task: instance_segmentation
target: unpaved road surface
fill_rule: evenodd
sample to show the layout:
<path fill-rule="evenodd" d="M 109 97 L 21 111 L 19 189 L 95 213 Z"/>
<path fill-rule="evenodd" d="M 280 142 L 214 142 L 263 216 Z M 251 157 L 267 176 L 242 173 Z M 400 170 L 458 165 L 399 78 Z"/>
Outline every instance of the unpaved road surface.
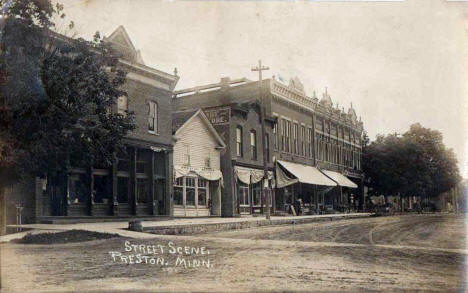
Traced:
<path fill-rule="evenodd" d="M 46 245 L 1 244 L 1 256 L 3 292 L 149 292 L 159 291 L 168 292 L 282 292 L 286 291 L 313 292 L 466 292 L 465 269 L 466 247 L 465 220 L 463 216 L 441 215 L 412 215 L 348 220 L 289 226 L 268 227 L 191 236 L 161 236 L 152 240 L 112 239 L 70 244 Z M 168 265 L 128 264 L 113 260 L 109 251 L 125 252 L 125 241 L 135 244 L 160 245 L 166 250 L 160 255 Z M 210 260 L 210 266 L 186 267 L 176 264 L 178 253 L 170 254 L 169 241 L 176 247 L 205 247 L 209 255 L 182 255 L 188 262 L 197 259 Z"/>

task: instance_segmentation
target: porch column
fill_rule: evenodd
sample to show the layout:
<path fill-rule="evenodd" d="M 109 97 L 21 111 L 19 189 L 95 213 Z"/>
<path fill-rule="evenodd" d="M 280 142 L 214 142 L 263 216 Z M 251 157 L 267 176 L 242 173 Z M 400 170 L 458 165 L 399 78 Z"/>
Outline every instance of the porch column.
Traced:
<path fill-rule="evenodd" d="M 359 194 L 360 192 L 359 200 L 359 208 L 358 206 L 359 211 L 363 211 L 366 208 L 365 203 L 364 185 L 364 179 L 362 176 L 360 181 L 359 188 Z"/>
<path fill-rule="evenodd" d="M 4 235 L 6 234 L 7 210 L 6 196 L 5 188 L 0 188 L 0 235 Z"/>
<path fill-rule="evenodd" d="M 315 184 L 313 189 L 315 204 L 316 214 L 319 214 L 318 196 L 316 189 L 316 185 Z"/>
<path fill-rule="evenodd" d="M 110 168 L 111 182 L 111 197 L 112 195 L 111 202 L 111 212 L 113 216 L 118 216 L 118 204 L 117 197 L 118 187 L 117 168 L 118 160 L 115 154 L 114 153 L 114 158 L 112 164 Z"/>
<path fill-rule="evenodd" d="M 35 218 L 34 216 L 35 220 L 34 219 L 35 223 L 39 217 L 43 216 L 43 194 L 42 185 L 43 187 L 42 179 L 38 177 L 35 177 Z M 0 210 L 1 208 L 1 203 L 0 205 Z"/>
<path fill-rule="evenodd" d="M 132 211 L 133 215 L 137 215 L 137 202 L 136 198 L 137 188 L 136 167 L 137 151 L 138 151 L 137 147 L 134 147 L 132 153 L 131 152 L 130 171 L 130 190 L 129 199 L 130 203 L 132 206 Z"/>
<path fill-rule="evenodd" d="M 292 186 L 291 184 L 291 199 L 290 206 L 291 204 L 294 208 L 295 198 L 296 198 L 295 193 L 295 185 L 297 184 L 293 184 Z M 297 210 L 296 213 L 297 215 Z"/>
<path fill-rule="evenodd" d="M 342 205 L 342 196 L 343 198 L 342 191 L 342 186 L 340 186 L 339 191 L 339 207 L 343 206 Z"/>
<path fill-rule="evenodd" d="M 164 163 L 166 179 L 165 181 L 166 185 L 166 189 L 164 201 L 165 214 L 168 215 L 173 216 L 173 180 L 174 182 L 173 175 L 173 164 L 172 166 L 173 158 L 173 151 L 172 149 L 164 153 Z"/>
<path fill-rule="evenodd" d="M 272 186 L 274 185 L 272 183 L 271 190 L 271 203 L 273 215 L 276 211 L 276 188 Z"/>
<path fill-rule="evenodd" d="M 151 165 L 149 171 L 149 179 L 150 177 L 149 186 L 150 191 L 149 194 L 149 204 L 151 205 L 150 212 L 153 215 L 157 215 L 158 212 L 157 209 L 158 208 L 155 199 L 155 169 L 154 165 L 155 159 L 154 151 L 151 151 L 151 158 L 150 163 Z"/>
<path fill-rule="evenodd" d="M 94 196 L 93 192 L 94 188 L 94 178 L 92 174 L 92 169 L 93 171 L 92 164 L 89 164 L 91 165 L 87 167 L 86 173 L 88 181 L 88 192 L 87 194 L 89 195 L 87 200 L 88 204 L 88 214 L 89 216 L 93 216 L 93 212 Z"/>
<path fill-rule="evenodd" d="M 309 215 L 313 215 L 312 202 L 313 204 L 314 197 L 313 199 L 314 195 L 313 192 L 311 195 L 309 192 L 310 197 L 309 202 Z"/>
<path fill-rule="evenodd" d="M 250 209 L 250 214 L 252 214 L 254 213 L 253 202 L 254 196 L 253 191 L 253 187 L 251 183 L 252 177 L 250 174 L 250 184 L 248 186 L 248 194 Z M 239 201 L 239 198 L 238 199 Z"/>
<path fill-rule="evenodd" d="M 61 177 L 62 181 L 61 183 L 61 187 L 63 194 L 63 214 L 64 216 L 68 216 L 69 215 L 68 210 L 69 199 L 68 188 L 68 180 L 69 174 L 68 172 L 64 172 L 66 173 L 62 176 Z"/>

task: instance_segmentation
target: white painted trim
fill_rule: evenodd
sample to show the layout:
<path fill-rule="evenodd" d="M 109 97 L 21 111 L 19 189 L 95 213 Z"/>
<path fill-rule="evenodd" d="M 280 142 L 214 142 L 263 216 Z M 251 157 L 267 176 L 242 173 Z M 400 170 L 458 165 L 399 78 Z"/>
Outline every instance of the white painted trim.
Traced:
<path fill-rule="evenodd" d="M 174 135 L 175 138 L 179 140 L 178 135 L 185 127 L 187 127 L 194 118 L 199 115 L 204 122 L 210 132 L 215 138 L 221 146 L 221 148 L 225 148 L 227 146 L 214 128 L 209 120 L 201 109 L 200 109 L 194 113 L 184 124 L 177 129 Z"/>
<path fill-rule="evenodd" d="M 142 64 L 132 63 L 122 59 L 119 59 L 119 62 L 128 66 L 145 72 L 150 74 L 159 76 L 169 80 L 169 81 L 174 82 L 178 81 L 179 77 L 153 68 L 147 66 Z"/>
<path fill-rule="evenodd" d="M 132 80 L 141 82 L 152 86 L 161 88 L 169 91 L 171 90 L 169 85 L 147 77 L 133 72 L 128 72 L 127 77 L 128 78 Z"/>

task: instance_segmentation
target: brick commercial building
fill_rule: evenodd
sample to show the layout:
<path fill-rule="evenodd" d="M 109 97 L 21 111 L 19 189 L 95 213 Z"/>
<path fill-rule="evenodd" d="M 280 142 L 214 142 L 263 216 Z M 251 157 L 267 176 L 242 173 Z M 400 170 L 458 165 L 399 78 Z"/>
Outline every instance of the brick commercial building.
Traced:
<path fill-rule="evenodd" d="M 173 108 L 178 111 L 191 109 L 195 106 L 202 107 L 212 123 L 228 146 L 222 157 L 221 169 L 224 177 L 224 188 L 222 196 L 222 216 L 231 216 L 244 213 L 260 213 L 264 211 L 261 193 L 263 174 L 263 155 L 267 156 L 269 173 L 268 184 L 272 189 L 272 211 L 279 213 L 292 211 L 291 206 L 301 207 L 305 212 L 314 213 L 330 210 L 340 211 L 361 208 L 364 202 L 361 166 L 361 139 L 364 125 L 357 118 L 355 111 L 352 107 L 346 112 L 334 107 L 330 96 L 326 90 L 320 101 L 314 94 L 311 98 L 305 94 L 303 87 L 298 79 L 293 79 L 286 85 L 272 78 L 263 81 L 260 88 L 258 82 L 253 82 L 246 79 L 231 80 L 225 77 L 219 83 L 196 87 L 174 92 Z M 266 153 L 262 154 L 262 145 L 258 97 L 261 90 L 266 110 Z"/>
<path fill-rule="evenodd" d="M 8 203 L 8 224 L 15 223 L 15 206 L 23 206 L 23 222 L 37 222 L 54 216 L 77 217 L 138 216 L 170 215 L 171 211 L 173 143 L 172 130 L 172 110 L 171 103 L 173 90 L 178 80 L 178 75 L 163 72 L 145 65 L 139 53 L 134 47 L 125 29 L 121 26 L 105 39 L 120 56 L 119 63 L 128 73 L 125 88 L 127 95 L 119 98 L 112 110 L 125 115 L 126 111 L 134 112 L 137 128 L 124 138 L 126 149 L 125 154 L 117 154 L 115 162 L 110 167 L 96 166 L 89 168 L 74 167 L 69 169 L 62 183 L 53 197 L 46 179 L 37 178 L 8 190 L 7 198 L 11 199 Z"/>

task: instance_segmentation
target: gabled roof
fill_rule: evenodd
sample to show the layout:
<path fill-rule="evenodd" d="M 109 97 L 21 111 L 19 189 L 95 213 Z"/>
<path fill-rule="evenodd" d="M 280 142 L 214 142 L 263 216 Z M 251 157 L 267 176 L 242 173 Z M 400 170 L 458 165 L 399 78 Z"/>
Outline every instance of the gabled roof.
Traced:
<path fill-rule="evenodd" d="M 112 42 L 117 43 L 121 45 L 131 49 L 136 52 L 136 49 L 131 41 L 130 37 L 125 29 L 121 24 L 106 40 Z"/>
<path fill-rule="evenodd" d="M 173 112 L 172 117 L 172 133 L 175 134 L 178 129 L 182 127 L 187 121 L 188 120 L 199 110 L 197 109 L 193 110 L 189 110 L 185 111 Z"/>
<path fill-rule="evenodd" d="M 127 32 L 121 24 L 110 36 L 104 39 L 107 42 L 111 43 L 113 48 L 118 52 L 122 54 L 122 58 L 126 59 L 132 62 L 137 62 L 144 65 L 144 61 L 141 57 L 141 52 L 135 48 Z"/>
<path fill-rule="evenodd" d="M 195 117 L 199 116 L 206 126 L 210 132 L 215 138 L 222 148 L 226 147 L 226 145 L 213 126 L 205 114 L 200 108 L 195 110 L 189 110 L 185 111 L 173 112 L 172 117 L 172 126 L 173 134 L 176 138 L 183 128 L 185 128 Z"/>

